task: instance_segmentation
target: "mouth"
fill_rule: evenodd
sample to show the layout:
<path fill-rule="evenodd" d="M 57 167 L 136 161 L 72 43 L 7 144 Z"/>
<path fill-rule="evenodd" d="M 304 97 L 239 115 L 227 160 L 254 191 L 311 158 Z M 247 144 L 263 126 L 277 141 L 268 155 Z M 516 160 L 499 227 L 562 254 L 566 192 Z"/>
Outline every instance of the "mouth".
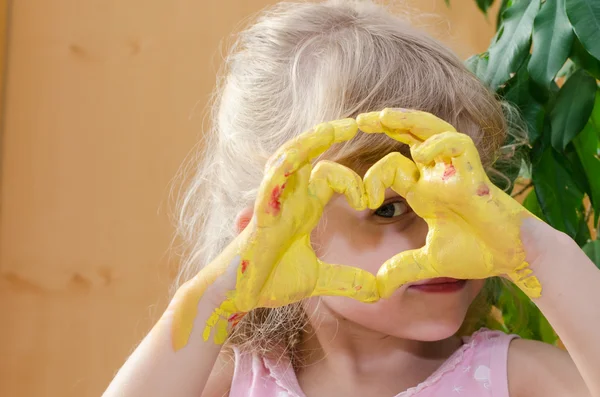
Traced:
<path fill-rule="evenodd" d="M 443 277 L 441 278 L 434 278 L 421 281 L 413 284 L 408 287 L 409 290 L 413 290 L 421 292 L 432 293 L 449 293 L 459 291 L 465 287 L 467 280 L 456 279 Z"/>

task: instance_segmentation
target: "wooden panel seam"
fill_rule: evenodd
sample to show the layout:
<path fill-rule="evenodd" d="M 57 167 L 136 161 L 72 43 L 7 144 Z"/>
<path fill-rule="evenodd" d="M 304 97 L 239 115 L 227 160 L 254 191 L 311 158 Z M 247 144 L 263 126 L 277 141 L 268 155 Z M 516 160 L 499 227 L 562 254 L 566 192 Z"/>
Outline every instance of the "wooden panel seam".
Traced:
<path fill-rule="evenodd" d="M 7 78 L 8 71 L 7 64 L 9 47 L 8 46 L 8 41 L 10 29 L 10 20 L 12 1 L 10 0 L 0 0 L 0 223 L 2 220 L 2 205 L 3 179 L 2 164 L 3 166 L 4 141 L 5 119 L 5 105 Z M 0 247 L 2 246 L 1 241 L 1 234 L 0 237 Z"/>

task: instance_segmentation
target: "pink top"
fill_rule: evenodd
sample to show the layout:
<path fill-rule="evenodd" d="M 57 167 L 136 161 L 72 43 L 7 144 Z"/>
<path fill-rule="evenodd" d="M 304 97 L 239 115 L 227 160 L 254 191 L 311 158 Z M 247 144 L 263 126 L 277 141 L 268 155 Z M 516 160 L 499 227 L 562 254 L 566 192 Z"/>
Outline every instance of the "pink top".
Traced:
<path fill-rule="evenodd" d="M 395 397 L 407 397 L 411 396 L 426 397 L 459 395 L 463 397 L 476 396 L 508 397 L 507 362 L 509 343 L 518 336 L 482 328 L 470 337 L 463 338 L 464 344 L 439 368 L 422 383 L 396 395 Z M 229 397 L 306 397 L 300 388 L 290 362 L 284 358 L 273 360 L 255 355 L 241 353 L 238 349 L 234 349 L 235 355 L 235 368 Z"/>

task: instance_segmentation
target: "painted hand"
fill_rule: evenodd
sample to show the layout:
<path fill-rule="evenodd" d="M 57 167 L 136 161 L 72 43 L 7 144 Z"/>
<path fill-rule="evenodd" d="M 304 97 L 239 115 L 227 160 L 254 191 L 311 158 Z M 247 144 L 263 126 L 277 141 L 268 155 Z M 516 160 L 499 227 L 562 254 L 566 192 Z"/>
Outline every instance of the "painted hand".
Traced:
<path fill-rule="evenodd" d="M 324 152 L 335 143 L 348 140 L 356 135 L 358 129 L 355 119 L 345 119 L 318 125 L 282 146 L 271 158 L 267 165 L 266 174 L 259 189 L 252 220 L 243 233 L 234 242 L 236 248 L 227 247 L 230 254 L 224 253 L 209 266 L 208 273 L 203 270 L 181 295 L 181 303 L 175 317 L 174 342 L 176 350 L 186 344 L 192 328 L 198 302 L 207 285 L 226 273 L 227 265 L 235 256 L 239 257 L 235 288 L 227 293 L 227 299 L 211 314 L 204 331 L 204 340 L 208 340 L 212 331 L 216 343 L 222 343 L 226 339 L 229 327 L 244 313 L 258 307 L 274 307 L 283 306 L 312 296 L 325 295 L 346 296 L 365 302 L 371 302 L 379 299 L 375 275 L 361 269 L 340 265 L 328 264 L 318 259 L 311 246 L 310 233 L 317 226 L 325 206 L 334 193 L 344 194 L 351 206 L 357 210 L 366 209 L 366 200 L 362 179 L 352 170 L 334 162 L 321 161 L 313 168 L 311 160 Z M 217 272 L 217 276 L 206 279 L 206 275 Z M 210 269 L 219 269 L 211 273 Z"/>
<path fill-rule="evenodd" d="M 375 209 L 382 204 L 385 189 L 390 187 L 405 198 L 414 211 L 427 222 L 429 229 L 425 246 L 419 249 L 405 251 L 386 261 L 376 276 L 381 297 L 388 297 L 403 284 L 436 277 L 451 277 L 459 279 L 479 279 L 501 275 L 506 275 L 531 297 L 540 297 L 541 286 L 525 261 L 525 253 L 520 234 L 520 226 L 525 217 L 535 217 L 512 198 L 490 182 L 481 164 L 477 150 L 471 138 L 458 132 L 448 123 L 428 113 L 401 109 L 386 109 L 380 112 L 361 114 L 357 119 L 360 129 L 368 133 L 384 133 L 396 140 L 410 145 L 413 162 L 398 153 L 392 153 L 379 161 L 365 174 L 364 183 L 369 207 Z"/>
<path fill-rule="evenodd" d="M 334 295 L 345 296 L 368 302 L 378 299 L 375 277 L 367 271 L 347 266 L 327 264 L 318 259 L 310 244 L 310 233 L 317 226 L 325 206 L 334 193 L 344 194 L 352 207 L 358 211 L 367 208 L 362 179 L 356 173 L 348 168 L 333 162 L 320 161 L 313 170 L 310 160 L 321 154 L 334 143 L 348 140 L 355 136 L 358 130 L 356 122 L 351 118 L 321 124 L 281 147 L 267 164 L 268 170 L 259 191 L 252 222 L 249 226 L 254 228 L 254 232 L 241 253 L 242 264 L 239 270 L 237 287 L 231 298 L 237 310 L 244 312 L 256 307 L 278 307 L 313 296 L 322 295 Z"/>

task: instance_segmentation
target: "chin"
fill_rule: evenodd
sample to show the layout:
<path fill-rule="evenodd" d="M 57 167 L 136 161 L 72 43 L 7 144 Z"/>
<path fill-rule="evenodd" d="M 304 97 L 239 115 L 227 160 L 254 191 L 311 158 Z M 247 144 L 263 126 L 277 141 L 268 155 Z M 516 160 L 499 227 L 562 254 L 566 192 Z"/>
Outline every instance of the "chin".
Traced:
<path fill-rule="evenodd" d="M 450 294 L 424 294 L 408 293 L 403 289 L 398 290 L 390 299 L 384 299 L 374 303 L 362 303 L 349 298 L 328 296 L 322 297 L 322 305 L 315 305 L 315 300 L 308 300 L 311 304 L 306 308 L 308 313 L 324 313 L 326 318 L 341 320 L 353 327 L 369 332 L 374 332 L 399 338 L 427 342 L 440 341 L 454 336 L 462 326 L 471 304 L 483 286 L 483 280 L 469 280 L 466 288 L 462 291 Z"/>
<path fill-rule="evenodd" d="M 394 332 L 394 336 L 405 339 L 416 340 L 426 342 L 433 342 L 447 339 L 455 335 L 463 324 L 464 317 L 456 321 L 432 321 L 414 322 L 399 332 Z"/>
<path fill-rule="evenodd" d="M 371 304 L 367 304 L 353 301 L 348 298 L 336 297 L 324 297 L 322 304 L 316 312 L 329 313 L 325 317 L 343 321 L 347 325 L 370 332 L 374 332 L 398 338 L 428 342 L 444 340 L 456 334 L 463 323 L 468 309 L 468 305 L 460 305 L 440 307 L 419 308 L 408 306 L 403 307 L 392 301 L 382 301 Z M 307 309 L 310 314 L 311 309 Z"/>
<path fill-rule="evenodd" d="M 360 322 L 364 326 L 388 335 L 399 338 L 428 342 L 444 340 L 456 334 L 464 322 L 468 309 L 468 305 L 460 305 L 458 304 L 454 306 L 448 305 L 442 308 L 438 307 L 421 308 L 407 307 L 400 308 L 394 307 L 385 307 L 381 309 L 388 315 L 383 317 L 377 315 L 382 321 L 369 316 L 355 317 L 354 321 Z M 371 317 L 369 321 L 365 321 L 367 317 Z"/>
<path fill-rule="evenodd" d="M 478 280 L 473 280 L 464 291 L 443 296 L 435 294 L 428 295 L 418 294 L 406 294 L 400 290 L 392 298 L 369 304 L 358 302 L 348 298 L 338 297 L 323 297 L 323 306 L 319 308 L 339 319 L 353 323 L 363 329 L 399 338 L 427 342 L 444 340 L 456 334 L 462 325 L 473 300 L 480 290 L 483 283 Z"/>

